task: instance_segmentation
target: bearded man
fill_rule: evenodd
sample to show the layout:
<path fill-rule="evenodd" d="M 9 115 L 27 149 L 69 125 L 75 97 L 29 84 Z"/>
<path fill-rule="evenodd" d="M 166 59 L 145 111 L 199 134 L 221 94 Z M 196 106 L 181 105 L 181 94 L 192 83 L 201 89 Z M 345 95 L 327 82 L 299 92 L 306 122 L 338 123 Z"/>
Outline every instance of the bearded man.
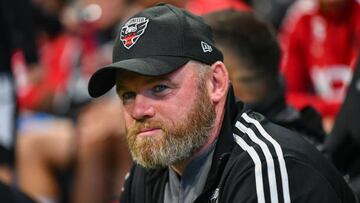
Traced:
<path fill-rule="evenodd" d="M 89 82 L 89 94 L 94 97 L 100 96 L 115 86 L 124 110 L 123 114 L 126 126 L 128 144 L 134 163 L 125 184 L 120 202 L 167 202 L 305 202 L 355 202 L 355 197 L 336 169 L 329 164 L 316 149 L 291 131 L 269 122 L 264 116 L 251 110 L 243 111 L 243 103 L 235 100 L 221 52 L 215 47 L 210 27 L 200 18 L 168 4 L 161 4 L 154 7 L 146 9 L 129 19 L 121 28 L 115 42 L 113 54 L 113 63 L 96 71 Z"/>

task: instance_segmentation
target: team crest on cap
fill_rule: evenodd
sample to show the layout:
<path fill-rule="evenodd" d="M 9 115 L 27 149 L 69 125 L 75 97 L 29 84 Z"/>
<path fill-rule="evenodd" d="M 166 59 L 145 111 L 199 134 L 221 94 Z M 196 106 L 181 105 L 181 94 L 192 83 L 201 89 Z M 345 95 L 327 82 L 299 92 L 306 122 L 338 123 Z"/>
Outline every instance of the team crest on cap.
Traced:
<path fill-rule="evenodd" d="M 129 20 L 121 29 L 120 38 L 125 48 L 129 49 L 137 42 L 140 37 L 145 31 L 146 28 L 149 21 L 150 20 L 144 17 L 137 17 Z"/>

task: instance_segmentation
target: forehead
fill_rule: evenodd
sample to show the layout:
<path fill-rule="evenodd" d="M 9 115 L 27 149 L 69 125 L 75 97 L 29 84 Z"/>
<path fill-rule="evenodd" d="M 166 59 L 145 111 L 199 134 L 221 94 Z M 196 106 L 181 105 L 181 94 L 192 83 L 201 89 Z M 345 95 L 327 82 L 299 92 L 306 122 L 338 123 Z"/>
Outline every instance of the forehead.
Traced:
<path fill-rule="evenodd" d="M 117 79 L 116 83 L 117 89 L 129 88 L 131 87 L 142 86 L 148 84 L 154 83 L 160 81 L 167 81 L 176 83 L 180 83 L 189 80 L 194 79 L 196 74 L 196 65 L 189 62 L 190 63 L 188 63 L 182 67 L 168 74 L 163 75 L 159 76 L 146 76 L 136 73 L 129 71 L 123 70 L 119 70 L 117 73 Z"/>

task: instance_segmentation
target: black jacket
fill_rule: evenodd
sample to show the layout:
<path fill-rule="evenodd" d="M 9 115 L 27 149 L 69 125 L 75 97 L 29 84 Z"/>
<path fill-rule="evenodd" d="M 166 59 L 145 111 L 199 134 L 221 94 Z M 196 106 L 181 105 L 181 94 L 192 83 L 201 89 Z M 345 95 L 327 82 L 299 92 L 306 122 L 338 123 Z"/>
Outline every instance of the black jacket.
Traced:
<path fill-rule="evenodd" d="M 303 137 L 318 148 L 322 150 L 326 134 L 323 128 L 321 115 L 313 108 L 309 106 L 305 107 L 299 111 L 294 108 L 286 103 L 285 96 L 285 91 L 284 86 L 282 81 L 279 81 L 278 88 L 271 92 L 271 94 L 264 99 L 258 102 L 250 103 L 245 103 L 245 109 L 251 109 L 262 114 L 269 120 L 272 122 L 282 126 L 300 133 Z"/>
<path fill-rule="evenodd" d="M 359 127 L 360 121 L 360 59 L 357 68 L 355 71 L 352 81 L 350 85 L 344 102 L 338 115 L 333 129 L 325 143 L 325 150 L 335 165 L 344 175 L 346 174 L 349 178 L 350 184 L 360 199 L 360 125 Z"/>
<path fill-rule="evenodd" d="M 253 202 L 271 202 L 271 197 L 279 202 L 290 202 L 284 200 L 291 200 L 291 202 L 324 203 L 340 202 L 347 203 L 356 202 L 352 192 L 333 166 L 329 164 L 317 150 L 307 142 L 293 132 L 270 122 L 260 114 L 250 111 L 242 112 L 243 104 L 235 101 L 232 91 L 230 91 L 227 102 L 226 112 L 220 134 L 216 146 L 210 171 L 203 192 L 195 202 L 201 203 L 208 202 L 230 203 Z M 134 164 L 126 181 L 125 186 L 120 202 L 125 203 L 157 203 L 163 202 L 165 185 L 168 179 L 168 168 L 163 168 L 148 170 Z M 241 131 L 247 128 L 246 133 Z"/>

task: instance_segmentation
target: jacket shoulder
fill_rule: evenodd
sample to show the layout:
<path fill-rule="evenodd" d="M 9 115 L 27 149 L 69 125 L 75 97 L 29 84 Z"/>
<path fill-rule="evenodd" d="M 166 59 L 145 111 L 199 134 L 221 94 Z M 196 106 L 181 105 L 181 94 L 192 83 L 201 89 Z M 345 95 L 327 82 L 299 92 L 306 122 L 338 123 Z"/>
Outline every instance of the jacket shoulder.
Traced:
<path fill-rule="evenodd" d="M 280 201 L 281 202 L 290 202 L 290 200 L 300 198 L 299 194 L 306 194 L 307 202 L 339 202 L 337 200 L 348 202 L 352 202 L 353 195 L 346 183 L 329 162 L 312 146 L 300 136 L 294 132 L 280 126 L 272 123 L 259 113 L 249 111 L 243 113 L 236 118 L 233 135 L 236 145 L 229 159 L 229 166 L 224 177 L 227 181 L 223 182 L 226 193 L 231 195 L 224 195 L 224 202 L 243 201 L 243 197 L 250 198 L 245 201 L 256 199 L 260 202 Z M 324 197 L 326 193 L 331 193 L 332 195 Z M 227 199 L 237 197 L 241 199 Z M 311 179 L 303 177 L 310 177 Z"/>
<path fill-rule="evenodd" d="M 123 203 L 130 202 L 134 203 L 141 202 L 141 203 L 148 202 L 159 202 L 158 200 L 163 197 L 164 190 L 165 184 L 167 180 L 167 174 L 168 170 L 166 168 L 152 169 L 146 169 L 135 163 L 133 164 L 130 171 L 125 181 L 120 200 L 120 202 L 125 202 Z"/>

